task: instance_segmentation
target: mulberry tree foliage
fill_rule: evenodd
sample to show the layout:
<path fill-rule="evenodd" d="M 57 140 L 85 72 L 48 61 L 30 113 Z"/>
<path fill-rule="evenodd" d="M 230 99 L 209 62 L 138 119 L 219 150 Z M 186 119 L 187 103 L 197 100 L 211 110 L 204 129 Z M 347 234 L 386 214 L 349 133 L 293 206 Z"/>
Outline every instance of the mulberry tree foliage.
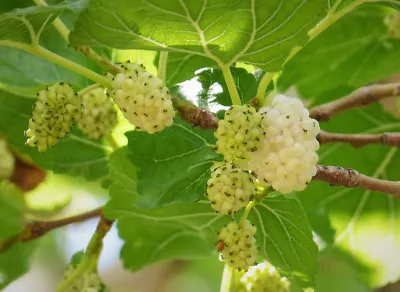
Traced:
<path fill-rule="evenodd" d="M 0 7 L 0 290 L 28 271 L 30 262 L 38 246 L 47 252 L 58 247 L 60 241 L 44 234 L 67 224 L 98 216 L 98 224 L 85 250 L 74 255 L 56 291 L 109 291 L 97 269 L 104 236 L 113 227 L 124 242 L 119 253 L 125 269 L 135 271 L 162 261 L 207 258 L 217 267 L 219 261 L 225 266 L 220 292 L 267 291 L 310 291 L 326 281 L 325 254 L 344 255 L 340 260 L 358 285 L 370 290 L 400 279 L 400 268 L 396 256 L 400 254 L 399 185 L 399 116 L 400 30 L 400 3 L 396 0 L 255 0 L 237 1 L 215 0 L 139 0 L 48 0 L 2 0 Z M 30 199 L 51 189 L 52 198 L 43 204 L 53 204 L 64 185 L 108 195 L 106 204 L 98 209 L 59 220 L 47 220 L 47 215 L 61 218 L 67 199 L 44 214 L 36 214 Z M 342 98 L 355 90 L 376 83 L 389 83 L 387 91 L 378 86 L 361 89 L 349 98 Z M 38 187 L 30 193 L 22 186 L 32 182 Z M 326 109 L 331 116 L 315 114 L 320 109 Z"/>

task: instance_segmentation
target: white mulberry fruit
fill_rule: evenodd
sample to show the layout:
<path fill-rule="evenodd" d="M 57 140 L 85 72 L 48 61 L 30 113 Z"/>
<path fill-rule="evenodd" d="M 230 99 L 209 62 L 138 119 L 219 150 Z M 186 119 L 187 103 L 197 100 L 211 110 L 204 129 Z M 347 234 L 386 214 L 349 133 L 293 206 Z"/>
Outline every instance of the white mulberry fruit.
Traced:
<path fill-rule="evenodd" d="M 15 163 L 15 159 L 13 155 L 8 148 L 5 140 L 0 138 L 0 180 L 2 179 L 6 179 L 12 176 L 14 169 Z"/>
<path fill-rule="evenodd" d="M 116 103 L 121 110 L 128 121 L 136 126 L 136 130 L 141 131 L 145 131 L 151 134 L 161 131 L 172 124 L 175 115 L 169 90 L 164 85 L 162 80 L 145 71 L 144 67 L 134 63 L 126 63 L 121 65 L 125 69 L 120 73 L 116 74 L 112 79 L 113 90 L 112 94 Z"/>
<path fill-rule="evenodd" d="M 105 287 L 98 273 L 94 271 L 90 271 L 88 272 L 82 273 L 81 277 L 80 277 L 73 281 L 70 285 L 65 291 L 68 292 L 104 292 L 109 291 Z M 70 264 L 67 268 L 64 273 L 64 278 L 67 279 L 74 273 L 77 267 L 76 265 Z"/>
<path fill-rule="evenodd" d="M 217 141 L 215 149 L 217 153 L 222 153 L 227 161 L 234 161 L 237 159 L 247 159 L 250 153 L 256 151 L 260 146 L 263 136 L 263 130 L 261 126 L 261 114 L 257 112 L 254 108 L 248 105 L 241 105 L 239 106 L 233 106 L 225 112 L 224 119 L 219 120 L 218 125 L 215 135 Z"/>
<path fill-rule="evenodd" d="M 316 138 L 320 129 L 317 121 L 309 117 L 309 112 L 298 99 L 286 97 L 282 95 L 278 95 L 273 99 L 271 107 L 265 107 L 259 110 L 263 116 L 262 126 L 265 132 L 265 138 L 262 145 L 259 150 L 251 154 L 249 161 L 249 168 L 254 171 L 259 181 L 267 186 L 271 186 L 276 190 L 282 193 L 288 193 L 292 191 L 303 191 L 316 173 L 316 164 L 318 160 L 318 156 L 316 152 L 319 148 L 319 144 Z"/>
<path fill-rule="evenodd" d="M 286 278 L 282 278 L 277 270 L 273 266 L 266 262 L 261 263 L 252 267 L 242 276 L 241 281 L 244 287 L 245 287 L 244 291 L 251 292 L 289 292 L 289 282 Z"/>
<path fill-rule="evenodd" d="M 212 203 L 212 207 L 217 211 L 224 214 L 230 214 L 239 210 L 247 206 L 252 197 L 256 192 L 255 179 L 251 173 L 236 166 L 232 163 L 226 163 L 213 169 L 211 173 L 211 177 L 207 183 L 207 194 L 208 198 Z"/>
<path fill-rule="evenodd" d="M 247 220 L 242 223 L 244 224 L 239 224 L 235 222 L 230 223 L 219 232 L 218 237 L 219 241 L 218 242 L 221 246 L 219 249 L 223 260 L 224 260 L 232 267 L 238 269 L 242 269 L 247 270 L 251 266 L 256 264 L 257 254 L 256 240 L 254 236 L 256 232 L 256 228 Z"/>
<path fill-rule="evenodd" d="M 81 100 L 78 94 L 74 92 L 71 86 L 62 82 L 60 82 L 43 90 L 38 93 L 38 99 L 34 106 L 32 117 L 29 121 L 29 127 L 25 134 L 29 137 L 26 144 L 32 147 L 37 147 L 39 152 L 43 152 L 47 150 L 47 148 L 56 145 L 58 141 L 70 131 L 75 121 L 79 120 L 81 116 Z"/>
<path fill-rule="evenodd" d="M 82 103 L 83 107 L 82 112 L 82 117 L 77 124 L 79 129 L 83 132 L 90 138 L 94 139 L 98 139 L 107 135 L 111 133 L 112 129 L 116 126 L 117 122 L 117 112 L 111 99 L 107 96 L 106 91 L 103 87 L 99 87 L 88 92 L 82 95 Z"/>

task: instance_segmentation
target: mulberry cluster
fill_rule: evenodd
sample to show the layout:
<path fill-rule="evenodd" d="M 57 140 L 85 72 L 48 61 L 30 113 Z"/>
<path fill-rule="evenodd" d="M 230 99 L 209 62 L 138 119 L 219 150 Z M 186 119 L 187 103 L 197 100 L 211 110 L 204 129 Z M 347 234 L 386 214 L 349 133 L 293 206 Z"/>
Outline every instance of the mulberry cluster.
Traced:
<path fill-rule="evenodd" d="M 103 87 L 99 87 L 88 92 L 82 95 L 82 105 L 83 103 L 82 117 L 77 124 L 79 128 L 90 138 L 94 139 L 98 139 L 107 135 L 111 133 L 112 129 L 116 126 L 117 122 L 117 112 L 111 99 L 107 96 L 106 91 Z"/>
<path fill-rule="evenodd" d="M 91 271 L 92 272 L 83 273 L 81 277 L 76 279 L 65 291 L 68 292 L 107 292 L 108 290 L 104 285 L 98 273 Z M 70 264 L 67 268 L 64 273 L 64 278 L 67 279 L 73 274 L 76 269 L 76 265 Z"/>
<path fill-rule="evenodd" d="M 210 178 L 207 183 L 207 192 L 208 198 L 212 203 L 212 207 L 217 211 L 224 214 L 229 214 L 236 212 L 242 208 L 246 207 L 249 202 L 252 198 L 256 191 L 254 183 L 255 179 L 252 174 L 247 171 L 237 167 L 232 163 L 224 163 L 224 164 L 213 169 Z"/>
<path fill-rule="evenodd" d="M 317 121 L 309 117 L 309 112 L 298 99 L 286 97 L 282 95 L 278 95 L 273 99 L 271 107 L 265 107 L 260 110 L 263 117 L 262 126 L 265 132 L 265 137 L 262 146 L 257 151 L 252 153 L 249 160 L 249 168 L 255 172 L 259 181 L 267 186 L 271 186 L 276 190 L 286 194 L 294 190 L 300 191 L 306 188 L 311 179 L 316 173 L 316 164 L 318 160 L 318 156 L 316 152 L 319 148 L 319 144 L 316 137 L 320 129 Z"/>
<path fill-rule="evenodd" d="M 238 106 L 233 106 L 228 110 L 225 113 L 224 119 L 219 120 L 217 129 L 214 136 L 217 138 L 216 148 L 215 149 L 217 153 L 222 153 L 227 161 L 234 161 L 237 159 L 244 159 L 248 158 L 249 154 L 259 149 L 263 136 L 263 131 L 261 124 L 262 116 L 252 107 L 248 105 L 242 105 Z"/>
<path fill-rule="evenodd" d="M 263 262 L 259 264 L 250 268 L 244 275 L 241 279 L 241 283 L 242 283 L 244 287 L 241 291 L 246 292 L 289 292 L 289 282 L 286 278 L 282 278 L 277 270 L 267 262 Z"/>
<path fill-rule="evenodd" d="M 8 148 L 5 140 L 0 138 L 0 180 L 9 178 L 13 174 L 15 163 L 15 159 L 13 155 Z"/>
<path fill-rule="evenodd" d="M 246 270 L 251 266 L 256 264 L 257 254 L 256 240 L 254 236 L 256 232 L 256 228 L 247 220 L 242 223 L 244 224 L 239 224 L 235 222 L 230 223 L 219 232 L 218 236 L 219 242 L 223 247 L 218 249 L 221 253 L 222 259 L 228 263 L 232 267 L 238 269 L 242 269 Z"/>
<path fill-rule="evenodd" d="M 70 131 L 74 123 L 80 119 L 82 106 L 80 97 L 74 91 L 70 85 L 60 82 L 43 90 L 38 93 L 38 99 L 33 110 L 32 117 L 29 121 L 29 127 L 24 134 L 29 137 L 26 144 L 32 147 L 37 147 L 39 152 L 44 152 L 48 148 L 53 146 Z"/>
<path fill-rule="evenodd" d="M 162 80 L 146 71 L 143 66 L 133 63 L 125 63 L 120 65 L 123 71 L 115 75 L 112 79 L 112 85 L 114 89 L 112 93 L 114 99 L 116 103 L 121 110 L 128 121 L 136 126 L 136 130 L 141 131 L 145 131 L 151 134 L 158 132 L 173 124 L 173 119 L 175 115 L 169 90 L 164 86 Z"/>

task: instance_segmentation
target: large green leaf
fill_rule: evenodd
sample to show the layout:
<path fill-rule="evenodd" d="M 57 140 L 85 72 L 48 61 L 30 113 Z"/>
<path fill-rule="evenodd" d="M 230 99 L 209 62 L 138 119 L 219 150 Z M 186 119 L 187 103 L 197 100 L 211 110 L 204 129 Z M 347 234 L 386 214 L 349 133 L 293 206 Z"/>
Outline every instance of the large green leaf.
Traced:
<path fill-rule="evenodd" d="M 28 243 L 18 243 L 16 244 L 5 252 L 0 254 L 0 289 L 4 288 L 12 282 L 24 274 L 29 270 L 30 266 L 31 258 L 37 246 L 37 242 L 33 241 Z"/>
<path fill-rule="evenodd" d="M 378 7 L 365 7 L 350 14 L 337 22 L 312 41 L 291 60 L 285 67 L 279 81 L 280 90 L 284 90 L 293 85 L 295 85 L 304 97 L 315 97 L 329 90 L 342 86 L 348 86 L 350 90 L 389 76 L 394 73 L 400 72 L 400 40 L 389 38 L 388 29 L 384 23 L 386 12 Z"/>
<path fill-rule="evenodd" d="M 10 237 L 19 233 L 24 229 L 24 203 L 22 194 L 14 187 L 10 184 L 5 181 L 0 182 L 0 239 Z"/>
<path fill-rule="evenodd" d="M 39 153 L 36 149 L 24 145 L 27 138 L 23 135 L 28 126 L 28 121 L 31 116 L 32 106 L 35 100 L 30 98 L 14 95 L 4 91 L 0 91 L 0 130 L 6 137 L 8 142 L 19 151 L 27 154 L 32 157 L 36 164 L 45 169 L 71 174 L 79 174 L 89 179 L 97 179 L 108 175 L 108 154 L 112 149 L 98 141 L 89 139 L 76 129 L 60 141 L 55 147 L 50 149 L 43 153 Z"/>
<path fill-rule="evenodd" d="M 312 209 L 327 213 L 332 224 L 336 231 L 335 244 L 352 254 L 362 263 L 370 268 L 371 272 L 367 273 L 363 270 L 359 270 L 360 275 L 373 287 L 383 285 L 389 281 L 397 280 L 400 275 L 399 262 L 394 260 L 400 255 L 400 218 L 398 214 L 400 210 L 400 201 L 396 200 L 393 196 L 359 189 L 349 189 L 338 187 L 331 187 L 324 183 L 312 182 L 306 190 L 299 195 L 304 206 L 308 209 Z M 353 168 L 365 174 L 380 178 L 398 181 L 400 179 L 398 168 L 400 161 L 400 154 L 397 149 L 379 145 L 370 145 L 357 150 L 345 144 L 322 145 L 319 152 L 321 165 L 336 165 Z M 395 131 L 400 129 L 400 122 L 389 115 L 383 112 L 379 104 L 375 104 L 367 108 L 361 108 L 344 113 L 325 124 L 320 124 L 324 130 L 349 133 L 377 133 L 387 131 Z"/>
<path fill-rule="evenodd" d="M 257 229 L 257 242 L 262 255 L 275 266 L 285 275 L 289 276 L 291 280 L 301 287 L 310 287 L 315 284 L 314 277 L 317 270 L 317 247 L 313 240 L 311 229 L 306 215 L 300 203 L 297 199 L 285 197 L 279 193 L 274 195 L 269 195 L 263 202 L 256 206 L 254 210 L 249 217 L 250 221 L 256 225 Z"/>
<path fill-rule="evenodd" d="M 133 270 L 137 270 L 145 266 L 162 260 L 175 259 L 189 259 L 212 256 L 217 260 L 217 253 L 215 244 L 218 239 L 217 232 L 230 221 L 230 217 L 215 213 L 208 201 L 202 201 L 195 203 L 176 204 L 156 210 L 148 210 L 135 208 L 127 200 L 125 205 L 121 204 L 115 212 L 119 217 L 117 226 L 121 237 L 125 242 L 120 254 L 125 267 Z M 311 230 L 304 212 L 298 200 L 280 195 L 276 195 L 266 198 L 252 213 L 249 218 L 257 227 L 257 243 L 261 256 L 265 257 L 278 267 L 282 273 L 290 277 L 293 282 L 303 287 L 313 286 L 317 260 L 317 248 L 312 239 Z"/>
<path fill-rule="evenodd" d="M 178 202 L 192 202 L 196 201 L 205 193 L 207 180 L 209 175 L 209 169 L 215 159 L 216 160 L 220 157 L 213 150 L 215 139 L 211 130 L 204 131 L 178 119 L 172 126 L 161 132 L 150 135 L 146 133 L 136 131 L 127 133 L 128 140 L 129 156 L 131 160 L 138 169 L 138 192 L 139 196 L 137 204 L 143 207 L 152 208 Z"/>
<path fill-rule="evenodd" d="M 322 18 L 327 6 L 327 1 L 321 0 L 294 0 L 290 1 L 272 0 L 231 1 L 221 0 L 206 1 L 188 0 L 175 0 L 171 1 L 157 0 L 148 0 L 136 1 L 129 6 L 125 0 L 96 0 L 90 2 L 88 10 L 81 15 L 71 36 L 71 41 L 75 45 L 109 46 L 122 49 L 134 49 L 168 50 L 174 52 L 199 55 L 213 60 L 219 63 L 231 64 L 239 60 L 253 64 L 267 70 L 275 71 L 280 69 L 283 62 L 293 47 L 304 44 L 307 40 L 307 31 Z"/>

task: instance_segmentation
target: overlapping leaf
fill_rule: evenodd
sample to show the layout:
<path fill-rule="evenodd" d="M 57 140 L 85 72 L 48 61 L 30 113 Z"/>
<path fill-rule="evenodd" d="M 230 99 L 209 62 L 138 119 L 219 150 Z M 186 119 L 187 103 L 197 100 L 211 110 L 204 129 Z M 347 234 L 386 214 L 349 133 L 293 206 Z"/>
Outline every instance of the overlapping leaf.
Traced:
<path fill-rule="evenodd" d="M 400 71 L 400 40 L 391 38 L 388 33 L 388 29 L 383 21 L 387 13 L 378 7 L 364 7 L 346 16 L 333 25 L 312 41 L 291 60 L 285 67 L 279 81 L 281 90 L 285 90 L 294 84 L 304 97 L 316 97 L 327 91 L 343 86 L 348 86 L 350 90 L 377 80 L 388 77 L 392 74 Z"/>
<path fill-rule="evenodd" d="M 307 31 L 324 16 L 327 2 L 320 0 L 267 1 L 263 0 L 241 1 L 228 1 L 222 0 L 208 1 L 176 0 L 167 2 L 163 0 L 142 0 L 128 6 L 125 0 L 98 0 L 90 2 L 89 9 L 80 17 L 70 39 L 74 45 L 110 46 L 122 49 L 134 48 L 139 49 L 164 50 L 180 53 L 193 54 L 211 59 L 218 63 L 231 64 L 239 60 L 251 63 L 264 69 L 274 71 L 279 70 L 283 62 L 293 47 L 304 44 L 307 40 Z"/>

